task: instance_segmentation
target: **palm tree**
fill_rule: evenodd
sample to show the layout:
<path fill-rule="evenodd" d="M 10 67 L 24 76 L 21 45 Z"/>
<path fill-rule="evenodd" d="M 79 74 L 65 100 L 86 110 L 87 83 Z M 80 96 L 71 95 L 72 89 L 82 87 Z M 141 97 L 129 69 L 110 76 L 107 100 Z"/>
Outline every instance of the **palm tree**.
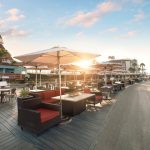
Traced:
<path fill-rule="evenodd" d="M 139 66 L 138 71 L 139 74 L 141 70 L 141 69 Z"/>
<path fill-rule="evenodd" d="M 132 65 L 134 69 L 134 73 L 135 73 L 137 65 L 137 61 L 138 60 L 134 59 Z"/>
<path fill-rule="evenodd" d="M 140 67 L 142 71 L 142 75 L 143 74 L 145 65 L 146 64 L 142 63 L 141 62 Z"/>
<path fill-rule="evenodd" d="M 131 72 L 129 73 L 134 73 L 135 71 L 136 70 L 132 67 L 131 66 L 128 70 Z"/>

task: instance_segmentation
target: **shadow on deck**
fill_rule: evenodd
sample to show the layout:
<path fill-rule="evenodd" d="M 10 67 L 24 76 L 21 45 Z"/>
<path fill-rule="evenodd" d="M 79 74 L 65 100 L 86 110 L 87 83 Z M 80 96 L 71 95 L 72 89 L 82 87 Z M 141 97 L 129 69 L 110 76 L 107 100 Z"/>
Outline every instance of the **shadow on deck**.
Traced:
<path fill-rule="evenodd" d="M 16 102 L 9 102 L 11 103 L 0 104 L 0 147 L 3 149 L 14 149 L 21 150 L 26 149 L 31 150 L 35 149 L 46 150 L 87 150 L 91 149 L 90 150 L 94 149 L 94 147 L 93 143 L 95 143 L 97 136 L 99 133 L 103 128 L 105 118 L 111 107 L 114 102 L 104 102 L 102 103 L 102 107 L 98 106 L 96 111 L 88 111 L 88 110 L 72 118 L 72 122 L 68 124 L 55 126 L 56 127 L 51 128 L 41 135 L 37 137 L 37 136 L 25 130 L 22 131 L 18 125 L 17 124 L 17 107 Z"/>

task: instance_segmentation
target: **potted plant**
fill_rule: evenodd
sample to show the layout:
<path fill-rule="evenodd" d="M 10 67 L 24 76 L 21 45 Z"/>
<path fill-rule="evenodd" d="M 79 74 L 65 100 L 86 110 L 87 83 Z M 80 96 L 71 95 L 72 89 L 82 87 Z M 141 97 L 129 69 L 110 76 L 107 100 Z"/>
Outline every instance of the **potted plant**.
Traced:
<path fill-rule="evenodd" d="M 29 89 L 25 88 L 23 88 L 20 92 L 19 97 L 17 97 L 17 101 L 18 107 L 21 107 L 23 103 L 23 101 L 32 99 L 34 97 L 28 93 L 30 93 Z"/>
<path fill-rule="evenodd" d="M 19 96 L 20 98 L 25 99 L 31 97 L 31 95 L 29 95 L 29 90 L 25 88 L 23 88 L 20 92 Z"/>

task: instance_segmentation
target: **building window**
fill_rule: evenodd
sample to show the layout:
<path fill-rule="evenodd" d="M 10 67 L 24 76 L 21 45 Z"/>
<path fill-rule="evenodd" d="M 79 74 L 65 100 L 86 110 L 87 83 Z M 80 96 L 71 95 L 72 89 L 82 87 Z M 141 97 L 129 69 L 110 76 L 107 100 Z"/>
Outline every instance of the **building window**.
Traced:
<path fill-rule="evenodd" d="M 14 73 L 14 69 L 7 69 L 9 68 L 5 69 L 5 73 Z"/>
<path fill-rule="evenodd" d="M 9 59 L 3 58 L 2 60 L 2 64 L 3 63 L 11 64 L 11 61 Z"/>
<path fill-rule="evenodd" d="M 3 73 L 3 68 L 0 68 L 0 73 Z"/>

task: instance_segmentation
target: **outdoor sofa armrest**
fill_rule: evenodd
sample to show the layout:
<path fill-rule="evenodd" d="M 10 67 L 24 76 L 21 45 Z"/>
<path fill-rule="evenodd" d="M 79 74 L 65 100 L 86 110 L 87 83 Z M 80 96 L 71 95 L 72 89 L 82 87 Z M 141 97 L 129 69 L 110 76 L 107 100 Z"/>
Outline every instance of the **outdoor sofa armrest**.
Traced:
<path fill-rule="evenodd" d="M 101 91 L 99 92 L 91 92 L 91 93 L 96 95 L 94 96 L 102 96 L 102 92 Z"/>
<path fill-rule="evenodd" d="M 40 121 L 40 112 L 36 111 L 37 110 L 28 109 L 20 108 L 22 109 L 18 109 L 18 115 L 20 115 L 19 119 L 20 117 L 22 121 L 20 122 L 24 121 L 22 122 L 26 121 L 24 122 L 29 122 L 30 123 L 31 122 L 35 124 L 38 123 L 40 123 L 41 119 Z"/>
<path fill-rule="evenodd" d="M 41 107 L 49 109 L 54 110 L 60 111 L 60 105 L 59 104 L 55 104 L 42 102 L 40 105 Z"/>
<path fill-rule="evenodd" d="M 36 93 L 30 93 L 28 94 L 34 97 L 38 98 L 42 97 L 40 96 Z"/>

